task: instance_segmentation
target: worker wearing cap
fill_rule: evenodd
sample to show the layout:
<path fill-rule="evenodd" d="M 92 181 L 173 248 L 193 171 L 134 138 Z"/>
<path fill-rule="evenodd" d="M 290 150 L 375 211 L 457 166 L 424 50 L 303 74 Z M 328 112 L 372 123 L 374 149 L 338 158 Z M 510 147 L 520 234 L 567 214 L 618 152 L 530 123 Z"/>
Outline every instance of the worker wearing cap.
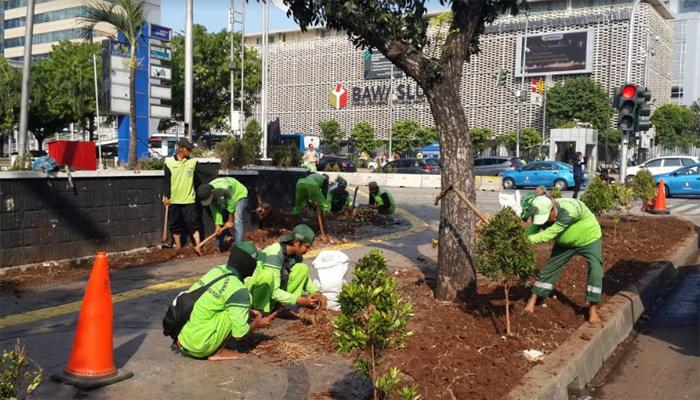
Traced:
<path fill-rule="evenodd" d="M 201 184 L 197 189 L 197 196 L 203 207 L 209 206 L 210 215 L 216 227 L 215 233 L 218 233 L 217 242 L 217 247 L 221 250 L 223 243 L 225 237 L 229 234 L 235 238 L 235 244 L 241 243 L 243 239 L 243 219 L 244 213 L 247 208 L 247 203 L 248 191 L 246 187 L 233 177 L 221 177 L 211 181 L 207 184 Z M 230 230 L 235 230 L 235 233 Z"/>
<path fill-rule="evenodd" d="M 541 195 L 534 198 L 529 209 L 534 221 L 528 228 L 527 233 L 531 243 L 538 244 L 554 241 L 554 246 L 550 257 L 543 268 L 539 270 L 532 294 L 526 307 L 526 311 L 533 312 L 538 297 L 548 297 L 551 292 L 558 277 L 570 259 L 575 255 L 581 255 L 587 260 L 588 266 L 587 300 L 589 304 L 589 316 L 588 321 L 592 324 L 597 325 L 601 323 L 597 305 L 601 300 L 603 278 L 602 235 L 600 226 L 595 216 L 584 203 L 576 199 L 564 198 L 554 199 L 545 195 Z"/>
<path fill-rule="evenodd" d="M 333 213 L 337 213 L 343 210 L 344 207 L 348 207 L 351 205 L 351 201 L 350 196 L 346 189 L 347 187 L 347 182 L 343 178 L 339 176 L 336 181 L 333 187 L 329 190 L 327 198 L 327 202 L 330 206 L 330 211 Z"/>
<path fill-rule="evenodd" d="M 370 182 L 368 185 L 370 194 L 369 197 L 369 207 L 377 210 L 380 214 L 385 215 L 390 215 L 394 213 L 396 208 L 396 204 L 394 200 L 392 195 L 384 188 L 380 188 L 376 182 Z"/>
<path fill-rule="evenodd" d="M 292 215 L 297 216 L 301 214 L 308 202 L 312 202 L 315 206 L 323 212 L 327 212 L 330 207 L 326 199 L 326 194 L 328 190 L 329 180 L 328 176 L 315 173 L 311 173 L 311 174 L 298 180 L 296 184 L 295 201 L 295 205 L 292 211 Z"/>
<path fill-rule="evenodd" d="M 198 180 L 197 175 L 197 161 L 189 156 L 194 146 L 185 138 L 181 138 L 177 144 L 177 150 L 175 155 L 166 159 L 164 168 L 165 190 L 162 203 L 169 208 L 170 229 L 177 249 L 181 248 L 181 241 L 182 235 L 191 235 L 194 239 L 197 246 L 200 241 L 200 233 L 203 228 L 195 202 L 195 185 Z"/>
<path fill-rule="evenodd" d="M 252 242 L 243 242 L 232 248 L 227 263 L 213 268 L 189 288 L 190 292 L 206 285 L 225 274 L 230 275 L 220 279 L 207 289 L 195 303 L 188 321 L 178 336 L 177 348 L 190 357 L 217 361 L 243 358 L 243 354 L 225 347 L 228 338 L 241 339 L 253 330 L 268 327 L 273 317 L 262 317 L 261 313 L 251 310 L 251 298 L 248 288 L 243 284 L 243 280 L 250 276 L 256 268 L 257 250 Z M 272 280 L 265 282 L 260 278 L 257 284 L 272 285 Z"/>
<path fill-rule="evenodd" d="M 262 251 L 264 258 L 258 265 L 252 276 L 244 281 L 252 295 L 252 307 L 263 312 L 270 312 L 275 302 L 285 305 L 297 305 L 307 307 L 315 307 L 318 301 L 317 297 L 318 290 L 309 278 L 309 268 L 307 264 L 301 263 L 302 259 L 313 243 L 316 236 L 310 227 L 302 224 L 295 227 L 291 233 L 280 237 L 279 242 L 269 246 Z M 270 279 L 274 280 L 272 285 L 265 285 Z M 302 294 L 317 295 L 313 298 Z"/>

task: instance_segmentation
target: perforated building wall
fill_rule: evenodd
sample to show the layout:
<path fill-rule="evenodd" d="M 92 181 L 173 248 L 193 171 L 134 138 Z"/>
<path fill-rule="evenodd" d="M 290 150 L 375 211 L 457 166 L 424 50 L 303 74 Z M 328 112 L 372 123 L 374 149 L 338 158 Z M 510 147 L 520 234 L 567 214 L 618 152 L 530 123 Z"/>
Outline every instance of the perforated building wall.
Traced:
<path fill-rule="evenodd" d="M 363 50 L 355 49 L 345 35 L 321 31 L 317 34 L 279 35 L 269 46 L 269 104 L 270 120 L 280 117 L 282 132 L 295 131 L 319 134 L 319 121 L 336 119 L 347 133 L 357 122 L 367 122 L 373 126 L 378 138 L 387 139 L 392 121 L 403 119 L 415 120 L 425 125 L 434 125 L 428 104 L 411 78 L 394 79 L 393 88 L 403 87 L 403 99 L 390 107 L 388 99 L 389 80 L 365 80 L 363 76 Z M 473 56 L 470 63 L 465 64 L 460 96 L 470 127 L 490 128 L 498 135 L 517 129 L 517 104 L 513 92 L 521 88 L 520 78 L 514 77 L 517 38 L 524 33 L 525 21 L 524 16 L 500 18 L 487 28 L 480 41 L 481 52 Z M 530 14 L 528 25 L 529 36 L 550 32 L 590 29 L 593 34 L 593 70 L 588 75 L 603 85 L 612 96 L 614 88 L 624 83 L 631 4 Z M 673 38 L 671 24 L 648 4 L 642 4 L 635 20 L 634 50 L 632 82 L 646 85 L 652 90 L 655 105 L 665 104 L 670 101 Z M 542 128 L 542 108 L 527 103 L 524 107 L 524 127 Z M 329 103 L 329 95 L 339 82 L 348 90 L 350 98 L 345 108 L 336 110 Z M 497 88 L 495 76 L 500 68 L 510 71 L 506 86 Z M 547 79 L 549 85 L 567 78 L 564 74 Z M 353 91 L 365 95 L 365 101 L 353 101 Z"/>

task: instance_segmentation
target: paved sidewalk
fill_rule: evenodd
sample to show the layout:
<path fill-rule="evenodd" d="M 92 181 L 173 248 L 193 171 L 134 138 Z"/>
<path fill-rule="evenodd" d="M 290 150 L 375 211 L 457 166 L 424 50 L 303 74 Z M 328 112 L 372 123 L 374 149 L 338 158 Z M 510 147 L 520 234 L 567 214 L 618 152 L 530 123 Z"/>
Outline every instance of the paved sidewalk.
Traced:
<path fill-rule="evenodd" d="M 302 399 L 309 394 L 334 388 L 342 391 L 350 399 L 360 397 L 353 390 L 365 391 L 367 387 L 347 385 L 347 381 L 356 380 L 349 360 L 329 353 L 323 360 L 297 366 L 281 366 L 271 365 L 251 354 L 241 361 L 209 362 L 188 359 L 170 351 L 170 339 L 162 334 L 161 320 L 167 304 L 181 288 L 213 266 L 225 262 L 224 256 L 182 260 L 143 268 L 114 271 L 111 276 L 111 285 L 114 295 L 114 337 L 116 367 L 134 371 L 134 377 L 124 382 L 87 392 L 50 381 L 47 374 L 64 369 L 71 349 L 78 309 L 85 287 L 85 280 L 48 286 L 27 291 L 18 296 L 7 295 L 0 297 L 0 348 L 10 347 L 17 338 L 26 344 L 28 353 L 45 370 L 45 377 L 36 394 L 36 398 L 65 399 L 76 398 L 133 399 L 140 398 L 163 399 L 223 398 L 232 399 Z M 430 202 L 430 196 L 417 197 L 410 191 L 396 191 L 395 196 L 408 212 L 413 225 L 410 230 L 390 233 L 381 237 L 341 246 L 354 262 L 374 247 L 384 249 L 390 270 L 414 267 L 434 268 L 437 255 L 429 241 L 437 236 L 437 217 L 440 210 Z M 273 324 L 275 331 L 283 330 L 286 321 L 278 320 Z"/>

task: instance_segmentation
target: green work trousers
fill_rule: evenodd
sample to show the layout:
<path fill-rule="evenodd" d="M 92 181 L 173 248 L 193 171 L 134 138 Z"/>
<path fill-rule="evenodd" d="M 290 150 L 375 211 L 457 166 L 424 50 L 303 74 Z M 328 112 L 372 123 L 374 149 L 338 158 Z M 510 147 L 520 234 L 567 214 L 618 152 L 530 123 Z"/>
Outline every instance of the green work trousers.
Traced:
<path fill-rule="evenodd" d="M 250 278 L 246 279 L 246 284 L 252 297 L 251 308 L 265 312 L 270 312 L 272 307 L 273 299 L 273 271 L 267 267 L 258 267 L 255 272 Z M 297 263 L 291 269 L 286 284 L 283 281 L 281 289 L 297 297 L 305 293 L 312 295 L 318 291 L 309 277 L 309 269 L 308 265 L 301 263 Z"/>
<path fill-rule="evenodd" d="M 299 216 L 306 206 L 308 201 L 312 201 L 321 211 L 328 211 L 330 207 L 325 198 L 320 188 L 314 185 L 302 181 L 297 183 L 295 195 L 295 205 L 292 211 L 292 215 Z"/>
<path fill-rule="evenodd" d="M 533 293 L 542 297 L 548 297 L 552 290 L 556 281 L 566 265 L 573 256 L 578 254 L 582 256 L 587 260 L 588 266 L 587 300 L 591 303 L 599 303 L 601 299 L 603 276 L 602 240 L 599 239 L 583 247 L 563 247 L 555 244 L 549 259 L 543 268 L 538 272 L 536 281 L 533 288 Z"/>

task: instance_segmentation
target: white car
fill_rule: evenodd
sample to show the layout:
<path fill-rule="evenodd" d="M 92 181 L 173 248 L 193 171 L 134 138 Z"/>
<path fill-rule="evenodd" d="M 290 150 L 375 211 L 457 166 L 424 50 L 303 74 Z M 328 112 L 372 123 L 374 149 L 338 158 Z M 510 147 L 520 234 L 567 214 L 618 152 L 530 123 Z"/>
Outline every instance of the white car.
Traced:
<path fill-rule="evenodd" d="M 642 169 L 646 169 L 650 171 L 652 175 L 656 175 L 664 173 L 670 173 L 682 167 L 689 166 L 698 163 L 698 158 L 689 156 L 665 156 L 651 159 L 637 166 L 629 167 L 627 170 L 627 175 L 625 181 L 627 183 L 631 183 L 635 175 Z"/>

